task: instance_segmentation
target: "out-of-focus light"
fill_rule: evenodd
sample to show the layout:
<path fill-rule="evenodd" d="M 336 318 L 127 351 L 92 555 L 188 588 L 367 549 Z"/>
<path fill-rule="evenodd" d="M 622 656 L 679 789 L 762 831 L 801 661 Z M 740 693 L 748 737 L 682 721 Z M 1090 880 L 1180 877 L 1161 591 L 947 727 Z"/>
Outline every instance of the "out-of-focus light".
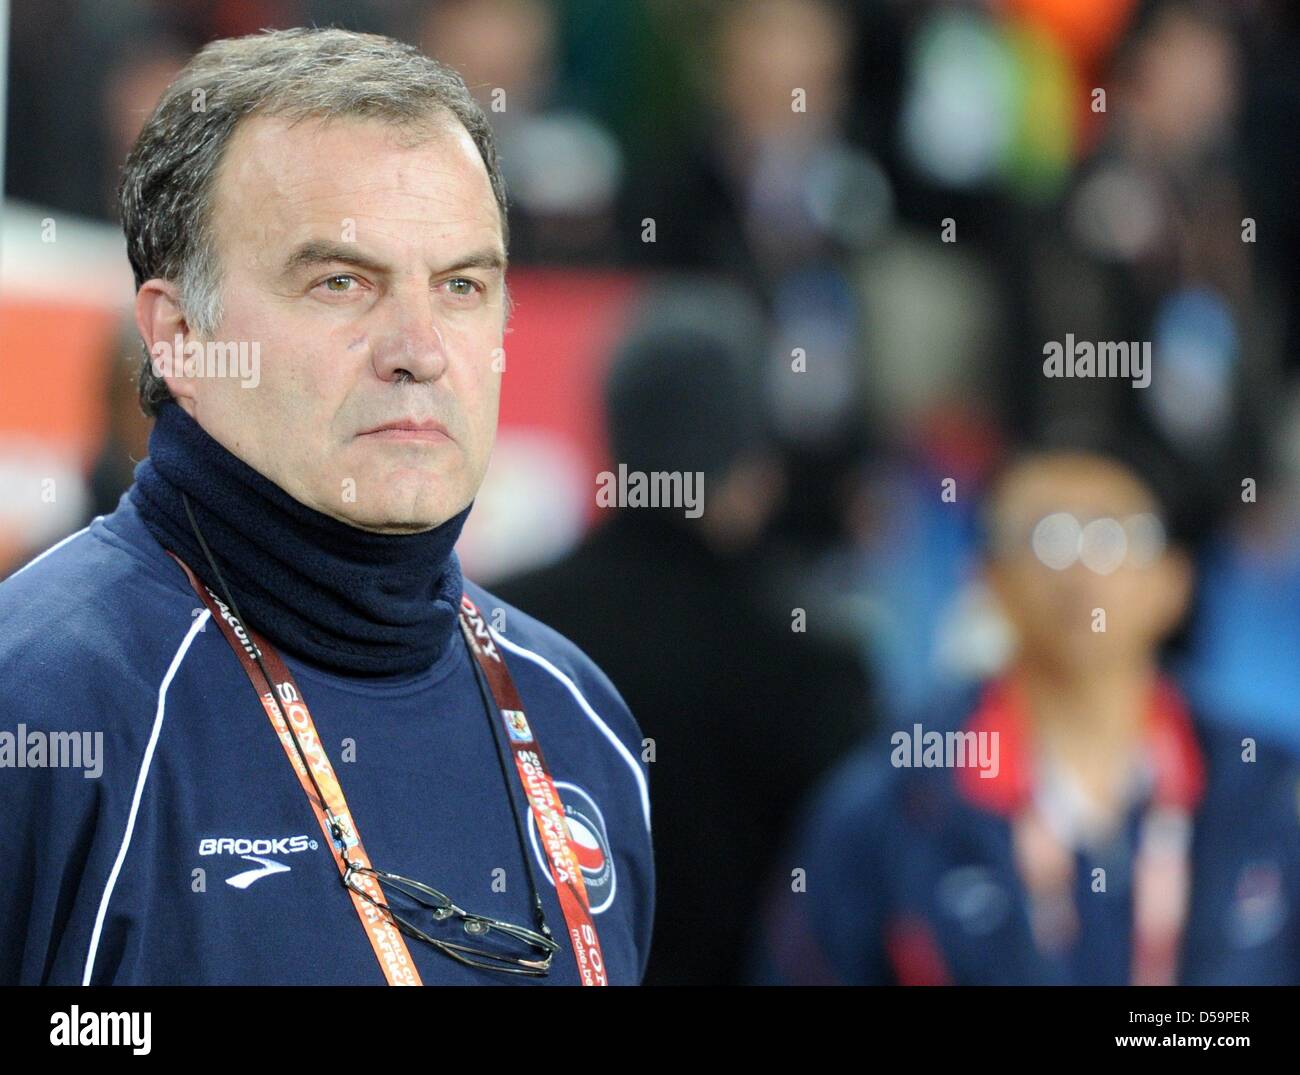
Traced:
<path fill-rule="evenodd" d="M 0 442 L 0 531 L 15 535 L 19 547 L 34 554 L 75 530 L 84 523 L 89 503 L 89 491 L 76 460 L 65 453 L 34 440 L 6 438 Z M 0 564 L 0 577 L 6 566 L 18 566 Z"/>
<path fill-rule="evenodd" d="M 1085 65 L 1099 61 L 1110 51 L 1127 25 L 1136 6 L 1136 0 L 1003 0 L 1008 15 L 1033 24 L 1052 35 L 1077 63 Z"/>
<path fill-rule="evenodd" d="M 1238 357 L 1238 334 L 1233 314 L 1221 294 L 1208 288 L 1199 287 L 1177 291 L 1164 300 L 1155 318 L 1151 379 L 1147 399 L 1154 416 L 1171 438 L 1193 449 L 1224 436 L 1231 411 L 1234 374 Z"/>
<path fill-rule="evenodd" d="M 887 176 L 874 159 L 861 151 L 845 145 L 837 145 L 814 157 L 808 178 L 807 197 L 809 214 L 821 231 L 851 249 L 863 249 L 886 232 L 892 219 L 894 202 L 893 192 Z"/>
<path fill-rule="evenodd" d="M 576 113 L 554 113 L 529 118 L 517 128 L 512 128 L 508 148 L 509 156 L 503 160 L 513 198 L 525 211 L 541 214 L 581 215 L 601 211 L 613 203 L 624 169 L 621 150 L 611 135 L 588 118 Z"/>
<path fill-rule="evenodd" d="M 1078 521 L 1071 513 L 1057 512 L 1044 517 L 1034 528 L 1031 541 L 1034 553 L 1045 566 L 1060 571 L 1070 567 L 1079 557 L 1083 531 Z"/>
<path fill-rule="evenodd" d="M 1082 96 L 1075 70 L 1068 56 L 1051 36 L 1029 25 L 1012 23 L 1005 28 L 1009 51 L 1009 72 L 1013 79 L 1011 134 L 1000 170 L 1019 193 L 1032 198 L 1051 197 L 1063 187 L 1078 143 L 1078 103 Z"/>
<path fill-rule="evenodd" d="M 1052 570 L 1063 571 L 1078 562 L 1094 573 L 1104 576 L 1111 574 L 1125 564 L 1138 568 L 1148 567 L 1162 555 L 1166 546 L 1165 528 L 1157 517 L 1149 513 L 1134 514 L 1121 521 L 1109 516 L 1094 517 L 1084 524 L 1071 512 L 1055 512 L 1044 517 L 1034 526 L 1031 536 L 1031 547 L 1038 560 Z"/>
<path fill-rule="evenodd" d="M 945 186 L 958 187 L 978 185 L 991 177 L 1003 159 L 1012 136 L 1012 60 L 1005 41 L 986 18 L 968 12 L 952 11 L 931 15 L 915 34 L 909 63 L 910 73 L 901 113 L 901 139 L 906 156 L 920 173 Z"/>
<path fill-rule="evenodd" d="M 906 156 L 919 173 L 942 185 L 955 188 L 974 187 L 1002 178 L 1023 196 L 1044 197 L 1057 193 L 1065 181 L 1078 144 L 1079 82 L 1073 62 L 1055 37 L 1030 22 L 1011 20 L 1001 24 L 969 11 L 945 11 L 931 16 L 915 35 L 901 115 L 901 139 Z"/>
<path fill-rule="evenodd" d="M 856 299 L 847 280 L 833 269 L 809 269 L 787 273 L 774 289 L 775 354 L 765 386 L 777 430 L 794 443 L 815 444 L 838 433 L 855 418 L 858 348 Z M 792 356 L 798 350 L 805 367 L 795 377 L 790 375 Z"/>
<path fill-rule="evenodd" d="M 467 524 L 458 550 L 467 571 L 486 578 L 498 578 L 528 570 L 556 559 L 573 547 L 581 536 L 592 497 L 590 469 L 578 451 L 557 434 L 547 431 L 509 428 L 501 432 L 493 452 L 491 464 Z"/>
<path fill-rule="evenodd" d="M 1130 561 L 1135 567 L 1144 568 L 1150 566 L 1164 553 L 1167 541 L 1165 528 L 1159 519 L 1151 513 L 1141 513 L 1125 519 L 1124 526 L 1127 537 Z"/>
<path fill-rule="evenodd" d="M 1076 240 L 1088 251 L 1108 261 L 1135 261 L 1153 247 L 1164 226 L 1164 214 L 1159 198 L 1148 180 L 1135 170 L 1117 164 L 1102 167 L 1082 181 L 1067 210 L 1069 227 Z"/>
<path fill-rule="evenodd" d="M 1079 543 L 1079 558 L 1085 566 L 1098 574 L 1109 575 L 1122 565 L 1128 552 L 1127 534 L 1122 524 L 1109 516 L 1091 520 L 1081 531 Z"/>

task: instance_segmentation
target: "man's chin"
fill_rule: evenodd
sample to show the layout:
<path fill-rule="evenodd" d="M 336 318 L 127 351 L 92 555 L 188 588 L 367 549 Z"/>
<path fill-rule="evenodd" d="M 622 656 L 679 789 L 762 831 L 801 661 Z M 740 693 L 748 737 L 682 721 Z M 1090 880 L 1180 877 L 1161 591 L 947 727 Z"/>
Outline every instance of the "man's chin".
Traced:
<path fill-rule="evenodd" d="M 459 510 L 430 508 L 417 510 L 394 507 L 371 509 L 363 511 L 342 511 L 336 516 L 353 527 L 377 533 L 408 534 L 424 532 L 435 528 L 448 520 Z"/>
<path fill-rule="evenodd" d="M 417 533 L 437 527 L 460 511 L 471 499 L 471 494 L 455 495 L 454 490 L 464 485 L 464 477 L 454 467 L 387 468 L 360 476 L 354 485 L 355 499 L 341 501 L 333 514 L 349 524 L 363 529 L 387 533 Z"/>

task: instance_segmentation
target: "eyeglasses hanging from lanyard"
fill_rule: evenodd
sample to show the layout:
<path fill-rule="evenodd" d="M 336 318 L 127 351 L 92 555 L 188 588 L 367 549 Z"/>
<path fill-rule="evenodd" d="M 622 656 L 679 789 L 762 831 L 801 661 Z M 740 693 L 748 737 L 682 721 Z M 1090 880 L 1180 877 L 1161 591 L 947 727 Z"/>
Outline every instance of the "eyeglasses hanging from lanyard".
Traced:
<path fill-rule="evenodd" d="M 206 588 L 182 559 L 168 549 L 211 612 L 254 687 L 324 831 L 344 885 L 390 985 L 423 984 L 401 936 L 413 937 L 469 967 L 520 975 L 546 976 L 559 945 L 548 928 L 495 725 L 494 710 L 505 725 L 519 777 L 545 849 L 583 985 L 607 985 L 603 958 L 580 871 L 557 791 L 526 719 L 513 681 L 482 617 L 467 596 L 462 598 L 460 624 L 484 706 L 530 886 L 536 930 L 465 911 L 438 889 L 371 865 L 338 781 L 293 675 L 270 643 L 245 624 L 195 518 L 187 495 L 182 494 L 187 515 L 225 602 Z M 429 911 L 435 925 L 456 918 L 469 938 L 503 940 L 507 947 L 498 951 L 434 936 L 392 909 L 390 889 Z M 268 687 L 265 693 L 258 687 L 255 669 Z"/>

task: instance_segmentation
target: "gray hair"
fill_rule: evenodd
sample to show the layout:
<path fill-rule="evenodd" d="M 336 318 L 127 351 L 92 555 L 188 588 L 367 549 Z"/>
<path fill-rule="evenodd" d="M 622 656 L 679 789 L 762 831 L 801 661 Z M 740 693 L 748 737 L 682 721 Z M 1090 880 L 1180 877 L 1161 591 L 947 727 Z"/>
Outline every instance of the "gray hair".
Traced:
<path fill-rule="evenodd" d="M 482 156 L 500 213 L 503 241 L 508 243 L 505 188 L 488 119 L 458 73 L 411 46 L 386 37 L 334 29 L 294 28 L 211 42 L 198 52 L 164 93 L 127 156 L 118 191 L 121 219 L 137 289 L 148 279 L 161 278 L 177 283 L 182 311 L 196 332 L 209 335 L 221 321 L 221 270 L 211 226 L 211 203 L 215 176 L 226 146 L 241 119 L 254 114 L 296 119 L 330 116 L 369 117 L 416 129 L 430 122 L 441 110 L 463 124 Z M 146 354 L 139 373 L 140 405 L 151 416 L 172 395 Z"/>

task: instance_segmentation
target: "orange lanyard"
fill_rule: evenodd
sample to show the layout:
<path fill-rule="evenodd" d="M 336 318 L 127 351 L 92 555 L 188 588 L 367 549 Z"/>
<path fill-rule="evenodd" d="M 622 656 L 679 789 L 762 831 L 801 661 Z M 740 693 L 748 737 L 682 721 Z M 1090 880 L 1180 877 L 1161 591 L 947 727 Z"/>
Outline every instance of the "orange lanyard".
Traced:
<path fill-rule="evenodd" d="M 482 615 L 467 595 L 462 595 L 460 618 L 463 631 L 486 678 L 505 729 L 521 783 L 532 810 L 545 849 L 577 964 L 582 986 L 603 986 L 608 984 L 605 965 L 581 871 L 578 854 L 565 819 L 563 805 L 533 733 L 511 675 Z"/>
<path fill-rule="evenodd" d="M 562 802 L 527 719 L 514 682 L 483 618 L 468 596 L 462 596 L 459 625 L 488 683 L 514 757 L 517 772 L 544 846 L 583 985 L 608 985 L 603 957 Z M 289 669 L 266 638 L 236 619 L 224 603 L 205 587 L 182 559 L 169 551 L 206 605 L 254 687 L 319 822 L 341 876 L 350 869 L 343 853 L 351 850 L 352 865 L 368 869 L 371 864 L 333 768 L 316 731 L 309 709 Z M 353 883 L 367 891 L 373 903 L 347 885 L 352 902 L 389 985 L 419 985 L 423 984 L 400 931 L 380 908 L 388 907 L 378 882 L 370 873 L 353 872 Z M 254 654 L 261 656 L 275 694 L 257 687 L 260 673 Z M 281 706 L 293 726 L 291 730 L 281 713 Z"/>

